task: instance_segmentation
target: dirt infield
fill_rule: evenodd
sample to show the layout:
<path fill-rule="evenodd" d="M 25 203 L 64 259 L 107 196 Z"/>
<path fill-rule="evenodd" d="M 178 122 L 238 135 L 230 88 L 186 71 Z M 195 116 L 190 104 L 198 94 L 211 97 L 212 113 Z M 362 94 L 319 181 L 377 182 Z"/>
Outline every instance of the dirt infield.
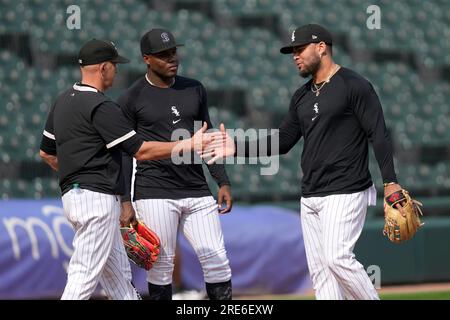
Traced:
<path fill-rule="evenodd" d="M 401 293 L 424 292 L 429 292 L 446 291 L 450 291 L 450 283 L 431 283 L 427 284 L 417 284 L 411 285 L 391 286 L 387 286 L 383 287 L 379 290 L 379 293 Z"/>

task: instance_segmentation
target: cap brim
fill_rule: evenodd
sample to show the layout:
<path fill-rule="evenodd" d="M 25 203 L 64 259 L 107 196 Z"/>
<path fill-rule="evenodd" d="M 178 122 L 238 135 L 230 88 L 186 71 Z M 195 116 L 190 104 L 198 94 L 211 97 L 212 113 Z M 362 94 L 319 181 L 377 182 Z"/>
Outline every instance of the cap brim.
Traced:
<path fill-rule="evenodd" d="M 118 56 L 112 59 L 111 62 L 116 63 L 129 63 L 130 61 L 130 60 L 122 56 L 118 55 Z"/>
<path fill-rule="evenodd" d="M 289 45 L 281 48 L 280 51 L 283 54 L 289 54 L 293 53 L 293 48 L 296 47 L 300 47 L 308 45 L 312 43 L 319 43 L 323 41 L 324 42 L 328 45 L 332 45 L 331 41 L 317 40 L 309 40 L 301 42 L 300 42 Z"/>
<path fill-rule="evenodd" d="M 316 41 L 307 41 L 309 40 L 304 41 L 304 40 L 300 42 L 297 42 L 284 47 L 280 49 L 280 52 L 283 54 L 289 54 L 293 53 L 293 48 L 295 47 L 299 47 L 307 45 L 311 43 L 313 43 Z"/>
<path fill-rule="evenodd" d="M 184 46 L 184 44 L 177 44 L 167 47 L 158 49 L 154 51 L 152 51 L 148 54 L 153 54 L 162 52 L 168 50 L 172 49 L 176 47 Z"/>
<path fill-rule="evenodd" d="M 287 47 L 282 47 L 280 50 L 281 53 L 284 54 L 291 54 L 293 51 L 293 46 L 285 46 Z"/>

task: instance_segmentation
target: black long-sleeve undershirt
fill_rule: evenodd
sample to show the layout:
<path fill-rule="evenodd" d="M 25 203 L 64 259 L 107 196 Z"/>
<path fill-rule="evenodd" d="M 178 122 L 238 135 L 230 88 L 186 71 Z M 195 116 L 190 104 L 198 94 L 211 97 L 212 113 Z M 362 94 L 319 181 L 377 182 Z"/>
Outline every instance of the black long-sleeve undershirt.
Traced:
<path fill-rule="evenodd" d="M 368 142 L 372 144 L 381 173 L 384 182 L 397 182 L 393 160 L 391 140 L 385 124 L 382 107 L 375 91 L 368 81 L 356 73 L 346 68 L 341 68 L 323 88 L 318 97 L 311 90 L 311 81 L 302 86 L 292 97 L 289 109 L 277 133 L 254 140 L 236 140 L 236 156 L 254 157 L 267 156 L 287 153 L 303 136 L 304 144 L 301 163 L 303 172 L 302 191 L 302 196 L 320 196 L 332 194 L 357 192 L 369 187 L 372 181 L 368 167 Z M 278 148 L 272 148 L 272 142 L 278 142 Z M 267 147 L 259 148 L 262 142 Z M 240 149 L 244 149 L 244 153 L 240 154 Z"/>

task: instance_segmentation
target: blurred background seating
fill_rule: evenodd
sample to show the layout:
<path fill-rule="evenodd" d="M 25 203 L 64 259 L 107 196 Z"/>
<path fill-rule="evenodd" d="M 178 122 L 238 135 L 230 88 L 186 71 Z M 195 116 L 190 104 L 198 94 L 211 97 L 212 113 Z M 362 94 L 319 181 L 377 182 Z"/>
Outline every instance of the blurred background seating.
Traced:
<path fill-rule="evenodd" d="M 358 71 L 372 82 L 382 101 L 387 125 L 392 136 L 396 166 L 400 182 L 417 197 L 426 197 L 435 203 L 450 204 L 450 132 L 449 127 L 450 75 L 450 3 L 444 0 L 425 2 L 418 0 L 404 1 L 314 0 L 255 0 L 249 1 L 225 0 L 210 1 L 200 0 L 153 1 L 129 0 L 75 0 L 52 1 L 38 0 L 0 0 L 0 195 L 3 199 L 59 197 L 56 175 L 38 157 L 39 144 L 47 113 L 56 94 L 73 84 L 80 77 L 75 58 L 80 47 L 89 38 L 104 38 L 113 41 L 132 62 L 120 67 L 115 87 L 108 93 L 113 98 L 146 71 L 140 57 L 139 38 L 152 27 L 169 28 L 185 46 L 179 50 L 181 61 L 180 74 L 200 80 L 208 89 L 211 119 L 215 125 L 224 122 L 228 128 L 277 128 L 287 110 L 292 93 L 306 81 L 299 77 L 291 57 L 279 54 L 279 49 L 290 37 L 290 33 L 297 26 L 312 22 L 320 23 L 328 27 L 336 38 L 333 52 L 336 62 Z M 244 202 L 275 202 L 297 208 L 302 173 L 299 164 L 302 141 L 289 154 L 281 158 L 279 172 L 273 176 L 259 175 L 262 165 L 227 165 L 233 186 L 235 199 Z M 374 2 L 381 7 L 382 13 L 382 30 L 370 30 L 366 27 L 367 7 Z M 81 11 L 81 30 L 69 30 L 66 26 L 67 6 L 77 4 Z M 378 167 L 372 152 L 370 168 L 379 192 L 382 185 Z M 443 214 L 439 209 L 431 214 Z M 208 175 L 208 182 L 215 187 Z"/>

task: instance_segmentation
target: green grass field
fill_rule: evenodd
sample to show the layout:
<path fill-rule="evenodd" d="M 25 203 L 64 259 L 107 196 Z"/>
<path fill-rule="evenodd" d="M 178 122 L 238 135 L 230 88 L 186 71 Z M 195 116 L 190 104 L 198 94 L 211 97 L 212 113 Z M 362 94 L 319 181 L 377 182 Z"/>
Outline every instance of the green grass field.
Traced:
<path fill-rule="evenodd" d="M 450 300 L 450 291 L 431 291 L 427 292 L 421 292 L 399 293 L 380 293 L 380 300 Z M 285 295 L 275 295 L 271 296 L 264 296 L 264 299 L 273 300 L 314 300 L 314 296 L 307 296 Z"/>

